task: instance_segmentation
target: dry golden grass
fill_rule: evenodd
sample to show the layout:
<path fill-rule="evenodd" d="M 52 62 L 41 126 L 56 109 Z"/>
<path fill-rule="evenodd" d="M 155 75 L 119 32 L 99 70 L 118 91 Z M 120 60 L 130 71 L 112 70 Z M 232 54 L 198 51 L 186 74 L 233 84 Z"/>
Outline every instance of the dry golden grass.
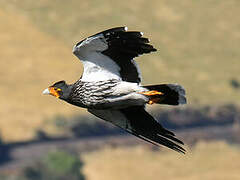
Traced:
<path fill-rule="evenodd" d="M 69 48 L 80 39 L 109 27 L 125 25 L 129 26 L 130 30 L 141 30 L 148 36 L 159 51 L 159 52 L 139 58 L 139 63 L 142 70 L 145 83 L 176 82 L 184 85 L 188 93 L 188 104 L 231 103 L 239 104 L 240 92 L 231 88 L 230 81 L 233 77 L 240 81 L 239 77 L 240 55 L 239 49 L 240 45 L 240 21 L 236 18 L 240 16 L 239 5 L 240 7 L 240 1 L 236 0 L 220 0 L 216 1 L 208 0 L 205 1 L 185 0 L 180 1 L 176 0 L 171 1 L 165 0 L 153 0 L 150 2 L 142 0 L 122 1 L 100 0 L 82 1 L 77 0 L 63 1 L 53 0 L 49 1 L 43 0 L 36 2 L 29 0 L 15 1 L 17 0 L 3 0 L 0 5 L 25 16 L 43 31 L 56 37 L 67 43 Z"/>
<path fill-rule="evenodd" d="M 205 143 L 203 142 L 198 144 L 193 150 L 188 152 L 185 156 L 165 149 L 164 152 L 154 152 L 142 147 L 126 148 L 107 148 L 104 150 L 84 155 L 85 166 L 84 167 L 84 172 L 88 180 L 123 180 L 137 179 L 140 180 L 155 180 L 159 179 L 178 180 L 225 180 L 227 179 L 236 180 L 240 179 L 240 174 L 239 170 L 240 164 L 240 149 L 236 147 L 228 145 L 223 142 Z"/>
<path fill-rule="evenodd" d="M 55 81 L 64 79 L 71 82 L 80 77 L 81 70 L 81 66 L 77 59 L 72 56 L 71 49 L 66 47 L 63 43 L 41 32 L 34 26 L 27 19 L 20 15 L 14 14 L 0 9 L 0 20 L 1 24 L 0 33 L 0 40 L 1 58 L 0 65 L 1 69 L 0 76 L 1 85 L 0 92 L 1 96 L 0 111 L 1 118 L 0 125 L 1 134 L 4 140 L 16 140 L 32 138 L 36 129 L 45 127 L 44 128 L 53 131 L 53 126 L 51 127 L 48 122 L 44 122 L 44 120 L 58 113 L 65 114 L 71 114 L 75 112 L 82 112 L 78 109 L 73 107 L 50 97 L 47 98 L 42 96 L 42 90 L 47 87 Z M 71 60 L 71 64 L 67 62 Z"/>
<path fill-rule="evenodd" d="M 0 79 L 1 83 L 0 90 L 1 97 L 0 112 L 1 119 L 0 124 L 0 131 L 4 140 L 13 140 L 28 139 L 33 137 L 35 129 L 42 128 L 50 132 L 56 132 L 51 122 L 44 122 L 49 117 L 56 114 L 69 114 L 85 112 L 78 108 L 68 105 L 53 98 L 41 96 L 41 91 L 51 83 L 64 79 L 71 83 L 79 78 L 81 73 L 81 64 L 71 53 L 72 45 L 82 38 L 109 27 L 115 26 L 128 25 L 131 30 L 142 30 L 145 34 L 159 50 L 160 52 L 138 58 L 144 79 L 144 83 L 154 83 L 177 82 L 186 88 L 189 104 L 192 105 L 232 103 L 239 104 L 240 91 L 230 87 L 229 81 L 233 78 L 239 80 L 240 54 L 240 32 L 239 9 L 240 1 L 236 0 L 203 1 L 187 0 L 177 1 L 158 0 L 146 1 L 142 0 L 122 1 L 100 0 L 84 1 L 75 0 L 65 1 L 53 0 L 49 1 L 43 0 L 34 1 L 30 0 L 0 0 L 0 46 L 1 50 L 0 73 Z"/>

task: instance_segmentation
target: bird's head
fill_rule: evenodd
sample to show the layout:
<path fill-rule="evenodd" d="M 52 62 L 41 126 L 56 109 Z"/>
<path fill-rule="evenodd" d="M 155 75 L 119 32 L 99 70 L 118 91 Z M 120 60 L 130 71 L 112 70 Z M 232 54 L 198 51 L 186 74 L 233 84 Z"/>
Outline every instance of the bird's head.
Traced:
<path fill-rule="evenodd" d="M 64 81 L 60 81 L 58 82 L 57 82 L 47 88 L 43 91 L 43 94 L 47 94 L 57 97 L 55 98 L 59 98 L 65 100 L 68 98 L 71 91 L 71 86 L 70 86 Z"/>

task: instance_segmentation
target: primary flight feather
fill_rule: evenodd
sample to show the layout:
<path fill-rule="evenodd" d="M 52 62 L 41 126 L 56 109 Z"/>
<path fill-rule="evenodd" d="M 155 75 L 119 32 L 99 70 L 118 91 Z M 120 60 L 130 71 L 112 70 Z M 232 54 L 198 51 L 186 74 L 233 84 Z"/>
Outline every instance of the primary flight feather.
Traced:
<path fill-rule="evenodd" d="M 156 145 L 163 145 L 176 151 L 184 153 L 186 151 L 180 146 L 184 143 L 176 138 L 174 134 L 160 125 L 145 109 L 145 104 L 160 104 L 177 105 L 186 103 L 185 91 L 183 87 L 177 84 L 165 84 L 145 86 L 140 85 L 141 75 L 134 58 L 140 55 L 150 53 L 157 50 L 150 44 L 148 39 L 144 37 L 142 32 L 132 31 L 128 31 L 126 27 L 117 27 L 93 35 L 77 43 L 73 48 L 73 53 L 82 61 L 84 68 L 81 78 L 73 84 L 68 84 L 64 81 L 60 81 L 52 85 L 43 91 L 43 94 L 49 94 L 54 96 L 69 103 L 80 107 L 87 108 L 89 112 L 100 118 L 109 122 L 146 141 Z"/>

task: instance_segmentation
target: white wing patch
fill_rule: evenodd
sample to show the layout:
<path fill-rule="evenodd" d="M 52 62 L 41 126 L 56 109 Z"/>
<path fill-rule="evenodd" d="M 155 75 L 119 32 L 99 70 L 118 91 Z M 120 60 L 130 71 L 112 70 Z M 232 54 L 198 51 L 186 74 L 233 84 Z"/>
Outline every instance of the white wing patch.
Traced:
<path fill-rule="evenodd" d="M 106 56 L 100 53 L 96 52 L 90 52 L 86 58 L 82 59 L 82 64 L 83 62 L 84 69 L 82 77 L 82 81 L 92 82 L 93 81 L 102 81 L 112 79 L 117 79 L 121 80 L 120 73 L 120 68 L 116 63 Z"/>
<path fill-rule="evenodd" d="M 88 38 L 82 42 L 78 45 L 74 46 L 73 51 L 74 54 L 80 59 L 81 59 L 84 67 L 84 71 L 82 77 L 82 81 L 88 81 L 86 82 L 93 81 L 102 81 L 112 79 L 117 79 L 121 80 L 120 73 L 120 67 L 111 59 L 107 56 L 103 55 L 101 52 L 107 49 L 108 47 L 107 43 L 104 38 L 105 37 L 101 34 L 94 36 Z"/>
<path fill-rule="evenodd" d="M 133 63 L 137 70 L 138 76 L 138 77 L 142 82 L 142 78 L 140 69 L 138 65 L 134 59 L 132 59 L 131 62 Z M 142 32 L 142 34 L 143 34 L 143 33 Z"/>
<path fill-rule="evenodd" d="M 73 49 L 73 53 L 83 62 L 84 68 L 84 72 L 82 78 L 83 81 L 103 81 L 111 79 L 115 79 L 139 84 L 141 81 L 140 71 L 138 68 L 134 58 L 144 54 L 147 54 L 156 51 L 156 50 L 149 42 L 148 38 L 142 37 L 144 33 L 136 31 L 127 31 L 127 27 L 116 27 L 98 33 L 83 40 L 75 45 Z"/>

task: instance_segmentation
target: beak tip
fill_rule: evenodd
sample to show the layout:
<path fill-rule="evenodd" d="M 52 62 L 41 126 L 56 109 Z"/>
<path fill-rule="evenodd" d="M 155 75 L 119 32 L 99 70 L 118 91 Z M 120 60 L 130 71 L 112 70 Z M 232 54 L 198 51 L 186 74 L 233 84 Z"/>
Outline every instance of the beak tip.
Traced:
<path fill-rule="evenodd" d="M 50 94 L 50 92 L 48 88 L 47 88 L 41 93 L 44 95 Z"/>

